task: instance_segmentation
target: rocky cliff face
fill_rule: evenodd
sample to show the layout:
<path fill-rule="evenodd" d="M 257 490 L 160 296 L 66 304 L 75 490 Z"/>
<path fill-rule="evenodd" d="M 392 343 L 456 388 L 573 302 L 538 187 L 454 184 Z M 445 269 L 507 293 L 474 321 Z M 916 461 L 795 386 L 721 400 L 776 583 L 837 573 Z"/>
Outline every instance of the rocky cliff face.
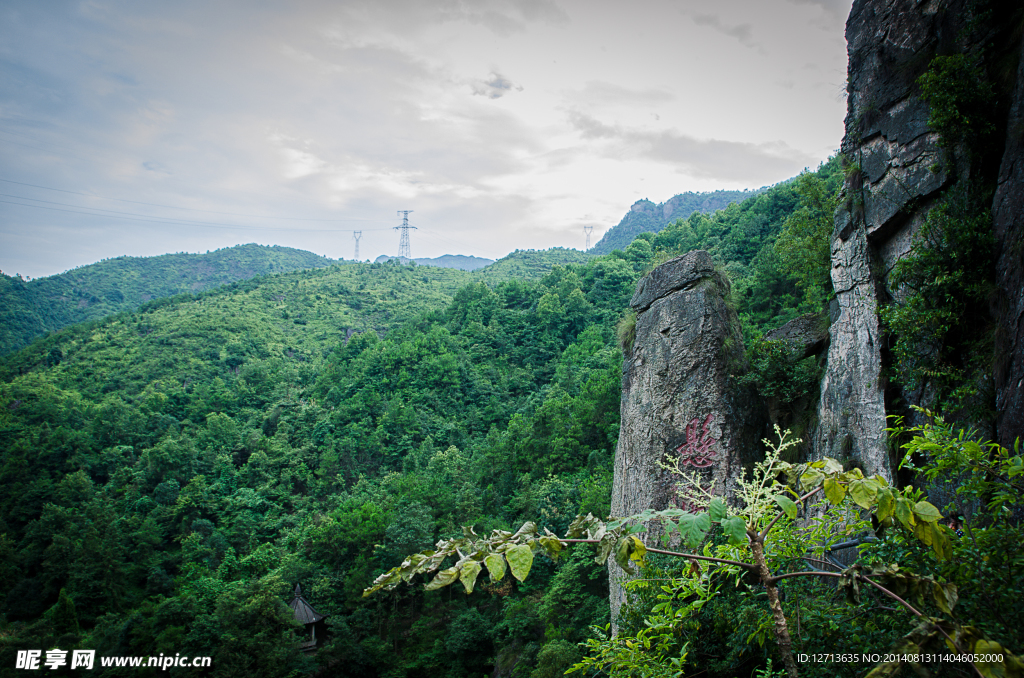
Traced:
<path fill-rule="evenodd" d="M 928 387 L 910 393 L 888 379 L 895 366 L 890 348 L 893 339 L 879 321 L 880 307 L 906 299 L 907 289 L 896 289 L 890 278 L 896 264 L 912 254 L 915 238 L 952 188 L 966 188 L 991 212 L 994 237 L 994 270 L 982 274 L 993 284 L 992 311 L 971 309 L 994 334 L 988 345 L 994 358 L 979 378 L 981 394 L 989 390 L 998 413 L 993 432 L 1005 446 L 1024 433 L 1024 54 L 1024 4 L 989 2 L 983 12 L 977 0 L 855 0 L 847 26 L 849 49 L 849 109 L 842 152 L 850 169 L 844 188 L 845 201 L 836 214 L 832 242 L 832 280 L 836 294 L 827 341 L 813 317 L 799 319 L 774 333 L 808 356 L 829 345 L 811 456 L 830 456 L 892 479 L 896 471 L 886 441 L 887 414 L 909 414 L 908 405 L 929 401 Z M 707 252 L 693 252 L 664 264 L 641 281 L 630 304 L 637 315 L 635 341 L 624 362 L 620 429 L 611 510 L 616 517 L 686 503 L 673 477 L 658 464 L 669 455 L 679 455 L 701 483 L 730 498 L 737 477 L 760 449 L 765 419 L 764 404 L 743 396 L 730 382 L 729 374 L 743 358 L 742 342 L 735 318 L 725 303 L 728 282 L 715 273 Z M 959 54 L 980 67 L 993 95 L 985 149 L 955 147 L 930 126 L 931 112 L 918 82 L 936 57 Z M 622 572 L 611 565 L 613 619 L 624 597 L 616 582 Z M 655 206 L 643 203 L 633 211 L 644 214 Z"/>
<path fill-rule="evenodd" d="M 814 456 L 832 456 L 858 464 L 867 472 L 892 477 L 893 465 L 885 440 L 886 415 L 927 398 L 927 393 L 905 393 L 887 380 L 887 340 L 878 318 L 878 307 L 902 294 L 888 283 L 893 266 L 910 251 L 915 235 L 946 189 L 957 182 L 972 182 L 981 192 L 1000 175 L 993 210 L 998 255 L 999 322 L 997 355 L 1003 356 L 994 373 L 1000 419 L 997 432 L 1004 443 L 1022 434 L 1024 367 L 1024 314 L 1020 220 L 1024 188 L 1022 75 L 1015 62 L 1020 55 L 1020 9 L 1009 3 L 992 3 L 990 11 L 981 12 L 978 3 L 967 0 L 855 0 L 847 25 L 849 59 L 848 112 L 842 151 L 851 169 L 844 188 L 846 201 L 836 214 L 832 245 L 832 277 L 840 312 L 833 323 L 814 446 Z M 990 154 L 973 163 L 958 161 L 945 153 L 938 133 L 929 127 L 929 105 L 924 101 L 918 81 L 937 55 L 964 54 L 987 69 L 996 92 L 996 140 L 1006 139 L 1005 152 Z"/>
<path fill-rule="evenodd" d="M 995 378 L 997 421 L 999 443 L 1011 449 L 1016 438 L 1024 435 L 1024 39 L 1020 45 L 1015 87 L 1007 120 L 1005 150 L 1001 160 L 997 191 L 993 203 L 993 226 L 999 249 L 996 264 L 998 329 L 995 342 L 996 357 Z"/>
<path fill-rule="evenodd" d="M 678 478 L 658 466 L 670 454 L 681 458 L 681 467 L 696 474 L 703 488 L 714 488 L 715 493 L 730 496 L 736 478 L 761 447 L 759 440 L 765 434 L 763 408 L 736 391 L 730 384 L 730 370 L 743 362 L 743 343 L 736 315 L 726 304 L 729 282 L 714 270 L 709 253 L 695 250 L 658 267 L 639 283 L 630 305 L 637 314 L 634 345 L 624 361 L 619 442 L 616 453 L 611 515 L 628 516 L 650 508 L 685 507 L 689 504 L 676 488 Z M 622 590 L 615 582 L 623 573 L 611 564 L 612 618 L 623 601 Z M 647 539 L 657 538 L 657 534 L 647 533 Z"/>
<path fill-rule="evenodd" d="M 607 231 L 589 253 L 594 254 L 607 254 L 616 249 L 624 249 L 640 234 L 645 232 L 658 233 L 668 225 L 678 219 L 685 219 L 695 212 L 707 214 L 760 193 L 763 189 L 752 191 L 718 191 L 702 193 L 689 192 L 677 195 L 663 203 L 656 204 L 647 199 L 639 200 L 633 204 L 618 225 Z"/>

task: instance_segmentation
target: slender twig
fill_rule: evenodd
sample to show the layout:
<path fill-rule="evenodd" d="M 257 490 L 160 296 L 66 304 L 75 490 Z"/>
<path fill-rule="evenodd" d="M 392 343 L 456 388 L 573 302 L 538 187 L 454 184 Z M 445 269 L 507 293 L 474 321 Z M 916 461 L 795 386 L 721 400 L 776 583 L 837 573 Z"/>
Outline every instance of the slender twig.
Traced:
<path fill-rule="evenodd" d="M 779 512 L 763 531 L 758 534 L 758 538 L 763 539 L 766 537 L 770 530 L 774 525 L 784 514 L 784 512 Z M 796 503 L 799 504 L 823 488 L 822 484 L 797 499 Z"/>
<path fill-rule="evenodd" d="M 861 575 L 852 575 L 858 579 L 868 583 L 886 595 L 898 602 L 914 615 L 920 618 L 924 618 L 924 615 L 899 596 L 891 591 L 865 576 Z M 815 571 L 813 572 L 806 572 L 790 573 L 771 578 L 773 583 L 786 578 L 797 576 L 827 576 L 843 578 L 850 575 L 839 573 Z M 937 623 L 935 627 L 951 644 L 957 651 L 963 653 L 956 641 L 947 634 Z M 976 673 L 983 678 L 982 674 L 972 665 Z"/>
<path fill-rule="evenodd" d="M 647 547 L 646 550 L 650 552 L 683 557 L 691 559 L 722 563 L 737 566 L 750 571 L 756 571 L 756 566 L 752 564 L 729 560 L 684 553 L 670 551 Z"/>
<path fill-rule="evenodd" d="M 669 551 L 650 547 L 645 547 L 648 552 L 656 553 L 696 560 L 721 563 L 736 566 L 749 571 L 755 571 L 757 567 L 751 564 L 738 561 L 702 556 L 686 553 Z M 563 543 L 582 543 L 597 544 L 601 540 L 591 539 L 560 539 L 559 541 Z"/>
<path fill-rule="evenodd" d="M 836 567 L 835 564 L 828 561 L 815 558 L 807 557 L 800 557 L 799 559 L 809 562 L 819 563 L 825 565 L 832 567 Z"/>
<path fill-rule="evenodd" d="M 859 579 L 869 583 L 904 606 L 909 611 L 916 616 L 922 617 L 924 615 L 896 594 L 892 592 L 866 577 L 862 575 L 851 575 Z M 842 578 L 852 576 L 847 574 L 821 571 L 805 571 L 803 572 L 789 573 L 770 578 L 771 582 L 775 583 L 787 578 L 802 576 L 828 576 Z"/>

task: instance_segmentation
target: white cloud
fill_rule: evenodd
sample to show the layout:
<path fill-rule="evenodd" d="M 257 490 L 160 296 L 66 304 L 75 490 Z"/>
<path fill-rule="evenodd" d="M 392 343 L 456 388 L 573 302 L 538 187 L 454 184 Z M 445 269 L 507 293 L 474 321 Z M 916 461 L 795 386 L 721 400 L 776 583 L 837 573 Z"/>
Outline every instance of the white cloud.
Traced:
<path fill-rule="evenodd" d="M 313 249 L 334 257 L 350 253 L 347 234 L 309 232 L 309 222 L 340 228 L 364 225 L 363 256 L 394 252 L 394 210 L 412 208 L 419 227 L 413 249 L 425 257 L 453 251 L 495 257 L 520 247 L 581 246 L 581 223 L 613 225 L 639 196 L 661 201 L 681 191 L 752 187 L 781 180 L 824 158 L 821 150 L 839 146 L 844 110 L 830 81 L 844 81 L 845 46 L 840 29 L 821 22 L 841 10 L 824 0 L 755 4 L 731 0 L 695 0 L 686 4 L 689 17 L 669 0 L 639 0 L 634 4 L 572 0 L 344 0 L 313 0 L 275 5 L 185 0 L 174 5 L 93 0 L 78 5 L 0 4 L 0 176 L 61 189 L 218 212 L 244 230 L 156 226 L 0 205 L 0 268 L 36 276 L 117 254 L 149 254 L 260 241 Z M 277 216 L 257 222 L 232 214 Z M 818 70 L 802 70 L 812 54 Z M 53 196 L 39 189 L 27 197 Z"/>
<path fill-rule="evenodd" d="M 748 23 L 744 23 L 732 25 L 724 23 L 718 15 L 712 14 L 694 13 L 690 15 L 694 23 L 700 26 L 708 27 L 722 34 L 735 39 L 741 43 L 749 47 L 755 46 L 753 39 L 753 26 Z"/>

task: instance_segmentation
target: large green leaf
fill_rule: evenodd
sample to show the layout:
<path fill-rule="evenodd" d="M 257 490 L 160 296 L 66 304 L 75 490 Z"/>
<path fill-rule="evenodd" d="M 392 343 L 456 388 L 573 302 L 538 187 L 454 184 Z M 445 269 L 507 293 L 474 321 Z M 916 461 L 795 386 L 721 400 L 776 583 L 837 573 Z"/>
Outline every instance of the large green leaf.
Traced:
<path fill-rule="evenodd" d="M 914 504 L 908 499 L 904 497 L 897 497 L 895 507 L 895 514 L 898 520 L 908 529 L 913 529 L 916 522 L 913 511 Z"/>
<path fill-rule="evenodd" d="M 776 495 L 774 498 L 775 502 L 781 507 L 787 517 L 791 520 L 793 520 L 797 517 L 798 509 L 797 505 L 790 499 L 782 495 Z"/>
<path fill-rule="evenodd" d="M 846 487 L 833 477 L 829 477 L 824 480 L 824 493 L 829 502 L 836 506 L 841 505 L 846 495 Z"/>
<path fill-rule="evenodd" d="M 542 536 L 537 541 L 547 554 L 553 560 L 557 561 L 560 554 L 564 547 L 563 546 L 562 542 L 553 536 Z"/>
<path fill-rule="evenodd" d="M 913 511 L 916 517 L 920 520 L 926 522 L 935 522 L 941 519 L 942 515 L 936 507 L 927 501 L 920 501 L 915 504 Z"/>
<path fill-rule="evenodd" d="M 453 566 L 453 567 L 442 570 L 425 586 L 425 590 L 435 590 L 451 584 L 457 580 L 459 576 L 459 566 Z"/>
<path fill-rule="evenodd" d="M 862 508 L 869 509 L 874 505 L 877 492 L 877 484 L 867 481 L 858 479 L 850 480 L 849 487 L 849 492 L 852 499 Z"/>
<path fill-rule="evenodd" d="M 843 465 L 835 459 L 828 457 L 826 457 L 821 460 L 821 468 L 827 473 L 832 474 L 843 473 Z"/>
<path fill-rule="evenodd" d="M 976 641 L 973 648 L 973 653 L 980 659 L 974 663 L 974 667 L 986 678 L 1021 678 L 1024 674 L 1024 661 L 1019 657 L 1011 653 L 998 642 L 982 638 Z M 1001 659 L 1001 661 L 987 662 L 982 659 Z"/>
<path fill-rule="evenodd" d="M 746 525 L 743 519 L 738 516 L 734 516 L 721 521 L 722 528 L 727 537 L 730 544 L 736 546 L 744 544 L 747 540 Z"/>
<path fill-rule="evenodd" d="M 537 531 L 537 524 L 531 521 L 528 521 L 522 525 L 520 529 L 512 536 L 516 537 L 536 535 Z"/>
<path fill-rule="evenodd" d="M 631 534 L 620 539 L 615 546 L 615 561 L 621 568 L 628 572 L 633 573 L 633 570 L 629 563 L 630 557 L 633 547 L 633 538 Z"/>
<path fill-rule="evenodd" d="M 468 561 L 462 564 L 460 571 L 459 578 L 465 588 L 467 594 L 472 593 L 478 576 L 482 568 L 479 562 L 473 561 Z"/>
<path fill-rule="evenodd" d="M 578 515 L 572 522 L 567 529 L 566 536 L 569 538 L 579 538 L 586 534 L 591 527 L 602 523 L 589 512 L 586 516 Z M 589 536 L 588 538 L 600 539 L 602 537 L 595 537 Z"/>
<path fill-rule="evenodd" d="M 947 614 L 951 614 L 953 608 L 956 604 L 958 600 L 958 593 L 957 588 L 953 583 L 945 583 L 933 582 L 933 596 L 938 607 Z"/>
<path fill-rule="evenodd" d="M 879 521 L 883 521 L 892 516 L 895 508 L 895 499 L 891 490 L 887 488 L 882 488 L 877 495 L 877 503 L 876 516 Z"/>
<path fill-rule="evenodd" d="M 825 476 L 822 472 L 815 469 L 809 469 L 802 475 L 800 477 L 799 481 L 801 486 L 804 490 L 808 490 L 818 485 Z"/>
<path fill-rule="evenodd" d="M 506 571 L 505 559 L 501 554 L 495 553 L 491 553 L 484 557 L 484 563 L 488 571 L 491 581 L 496 583 L 503 579 Z"/>
<path fill-rule="evenodd" d="M 915 523 L 913 530 L 916 537 L 923 543 L 930 546 L 933 544 L 933 533 L 931 524 L 919 521 Z"/>
<path fill-rule="evenodd" d="M 939 560 L 949 560 L 952 556 L 952 546 L 946 532 L 947 528 L 935 522 L 931 523 L 921 523 L 929 526 L 932 533 L 932 540 L 931 545 L 936 555 Z"/>
<path fill-rule="evenodd" d="M 604 564 L 612 553 L 616 543 L 615 537 L 613 533 L 606 533 L 601 539 L 597 546 L 597 552 L 595 558 L 595 562 L 600 565 Z"/>
<path fill-rule="evenodd" d="M 532 565 L 533 559 L 533 554 L 531 548 L 527 545 L 517 545 L 504 552 L 513 576 L 522 583 L 528 575 Z"/>
<path fill-rule="evenodd" d="M 705 537 L 707 532 L 711 526 L 711 521 L 708 513 L 700 513 L 698 514 L 688 514 L 680 516 L 679 523 L 680 534 L 687 545 L 692 548 L 697 546 Z"/>
<path fill-rule="evenodd" d="M 708 508 L 708 514 L 712 522 L 719 522 L 727 517 L 727 506 L 723 500 L 718 497 L 714 497 L 711 501 Z"/>
<path fill-rule="evenodd" d="M 642 562 L 647 550 L 645 544 L 640 539 L 631 534 L 628 538 L 632 541 L 632 545 L 630 555 L 629 554 L 630 559 L 638 562 Z"/>

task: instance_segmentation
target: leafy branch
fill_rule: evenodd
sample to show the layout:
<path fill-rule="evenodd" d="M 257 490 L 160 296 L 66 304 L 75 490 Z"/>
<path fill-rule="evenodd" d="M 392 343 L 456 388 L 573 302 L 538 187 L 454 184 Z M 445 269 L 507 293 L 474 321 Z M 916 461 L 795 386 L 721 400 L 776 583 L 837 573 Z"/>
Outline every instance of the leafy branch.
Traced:
<path fill-rule="evenodd" d="M 860 469 L 845 471 L 839 461 L 828 458 L 800 465 L 779 461 L 781 450 L 799 441 L 787 441 L 788 434 L 777 430 L 781 441 L 770 446 L 765 461 L 756 464 L 751 478 L 739 480 L 737 497 L 743 504 L 733 508 L 719 497 L 712 497 L 704 511 L 692 513 L 676 508 L 645 511 L 637 515 L 603 521 L 590 514 L 575 517 L 563 538 L 528 521 L 515 533 L 495 529 L 488 537 L 479 537 L 471 528 L 463 527 L 463 537 L 439 541 L 435 549 L 410 556 L 403 563 L 378 577 L 363 595 L 368 596 L 380 590 L 391 590 L 418 575 L 439 571 L 425 587 L 431 591 L 460 581 L 469 594 L 484 567 L 494 583 L 502 580 L 507 570 L 520 582 L 528 576 L 536 552 L 542 552 L 555 561 L 569 544 L 593 544 L 596 563 L 603 564 L 611 558 L 626 571 L 634 574 L 633 565 L 642 563 L 648 553 L 658 553 L 711 564 L 726 572 L 741 574 L 764 586 L 772 613 L 776 641 L 790 678 L 799 678 L 787 622 L 780 601 L 778 583 L 787 578 L 808 576 L 840 578 L 840 587 L 851 601 L 858 602 L 864 582 L 924 621 L 904 639 L 902 643 L 917 643 L 917 648 L 940 633 L 960 653 L 966 648 L 974 652 L 997 645 L 953 622 L 933 621 L 904 599 L 910 597 L 921 606 L 929 594 L 939 609 L 950 616 L 959 596 L 955 585 L 899 569 L 898 565 L 854 566 L 839 573 L 814 571 L 773 575 L 766 556 L 781 525 L 795 521 L 808 500 L 820 492 L 833 506 L 841 506 L 847 498 L 863 509 L 872 512 L 881 525 L 900 524 L 924 544 L 930 546 L 939 560 L 948 560 L 952 553 L 948 528 L 940 524 L 941 512 L 911 488 L 892 488 L 882 476 L 865 477 Z M 692 551 L 673 551 L 651 547 L 636 536 L 652 520 L 662 523 L 664 546 L 675 540 Z M 974 667 L 980 676 L 1014 675 L 1017 658 L 1003 650 L 1003 664 Z M 706 545 L 702 553 L 694 552 L 717 524 L 729 543 L 715 557 Z M 893 675 L 885 665 L 877 666 L 872 676 Z M 455 565 L 440 569 L 448 558 L 456 558 Z M 784 474 L 789 485 L 777 481 Z"/>

